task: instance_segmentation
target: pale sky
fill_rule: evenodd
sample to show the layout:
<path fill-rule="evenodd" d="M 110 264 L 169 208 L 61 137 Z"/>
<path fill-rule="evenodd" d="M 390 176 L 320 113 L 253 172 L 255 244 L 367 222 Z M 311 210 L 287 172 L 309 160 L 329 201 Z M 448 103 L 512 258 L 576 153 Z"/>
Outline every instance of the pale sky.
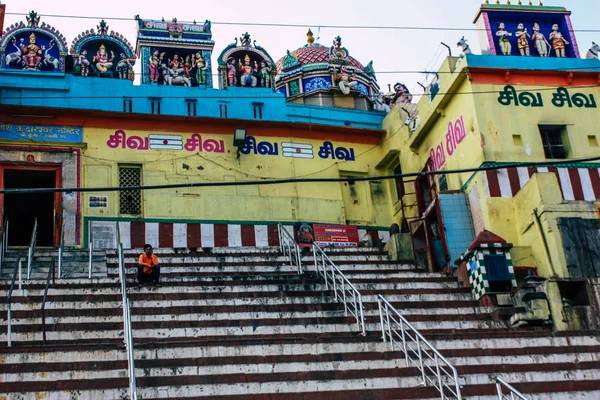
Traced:
<path fill-rule="evenodd" d="M 211 20 L 215 45 L 213 53 L 213 74 L 216 74 L 216 58 L 223 48 L 246 31 L 276 60 L 285 55 L 286 49 L 293 50 L 306 44 L 306 29 L 311 28 L 320 43 L 329 47 L 334 37 L 339 35 L 352 56 L 365 65 L 372 60 L 382 92 L 387 92 L 387 85 L 403 81 L 415 95 L 422 92 L 416 81 L 424 82 L 424 77 L 418 74 L 385 73 L 391 71 L 410 71 L 436 67 L 448 53 L 440 50 L 440 41 L 450 45 L 453 55 L 460 53 L 455 44 L 464 34 L 475 54 L 479 54 L 479 42 L 472 22 L 482 0 L 379 0 L 361 1 L 351 0 L 337 1 L 329 0 L 293 2 L 284 0 L 228 1 L 198 1 L 114 0 L 95 2 L 77 0 L 3 0 L 7 6 L 5 28 L 11 24 L 26 19 L 21 15 L 10 15 L 10 13 L 26 13 L 33 9 L 41 15 L 41 21 L 52 25 L 64 34 L 70 47 L 74 37 L 88 29 L 95 28 L 100 19 L 84 19 L 45 17 L 44 14 L 104 17 L 111 29 L 120 32 L 135 46 L 136 25 L 132 17 L 138 13 L 142 19 L 171 20 L 174 16 L 180 21 L 198 21 Z M 584 56 L 592 41 L 600 43 L 600 0 L 545 0 L 544 5 L 563 6 L 572 12 L 571 19 L 575 30 L 598 30 L 599 32 L 575 32 L 579 47 Z M 464 28 L 465 31 L 360 29 L 319 28 L 319 25 L 384 26 L 406 26 Z M 248 25 L 223 25 L 218 22 L 301 24 L 303 28 L 289 27 L 264 27 Z M 132 21 L 114 21 L 111 17 L 130 17 Z"/>

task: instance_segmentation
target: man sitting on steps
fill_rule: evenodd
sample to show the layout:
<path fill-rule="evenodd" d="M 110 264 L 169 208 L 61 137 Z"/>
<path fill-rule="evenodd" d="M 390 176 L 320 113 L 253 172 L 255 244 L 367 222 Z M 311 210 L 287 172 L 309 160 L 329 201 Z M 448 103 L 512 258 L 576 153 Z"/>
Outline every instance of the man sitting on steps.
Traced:
<path fill-rule="evenodd" d="M 141 285 L 147 282 L 153 282 L 155 286 L 159 284 L 160 271 L 160 267 L 159 262 L 157 256 L 153 254 L 153 250 L 151 244 L 144 244 L 144 252 L 139 256 L 138 275 L 138 280 Z"/>

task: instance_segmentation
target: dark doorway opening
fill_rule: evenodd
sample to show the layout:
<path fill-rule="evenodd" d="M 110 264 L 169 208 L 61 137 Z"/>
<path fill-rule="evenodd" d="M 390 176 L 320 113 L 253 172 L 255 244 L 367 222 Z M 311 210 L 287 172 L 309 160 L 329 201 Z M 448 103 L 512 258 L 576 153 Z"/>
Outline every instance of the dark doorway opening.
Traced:
<path fill-rule="evenodd" d="M 52 247 L 54 243 L 54 227 L 55 197 L 54 193 L 21 193 L 17 194 L 4 194 L 4 218 L 10 220 L 8 239 L 8 246 L 29 246 L 35 218 L 37 218 L 38 226 L 37 245 Z M 4 189 L 38 188 L 56 188 L 56 171 L 40 170 L 16 170 L 4 169 Z"/>

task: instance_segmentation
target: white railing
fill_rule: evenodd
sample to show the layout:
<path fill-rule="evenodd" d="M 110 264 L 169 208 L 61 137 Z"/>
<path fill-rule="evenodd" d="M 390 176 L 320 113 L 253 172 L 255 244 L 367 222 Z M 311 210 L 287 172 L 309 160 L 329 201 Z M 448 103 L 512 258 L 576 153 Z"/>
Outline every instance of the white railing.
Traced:
<path fill-rule="evenodd" d="M 359 329 L 364 337 L 366 334 L 364 311 L 361 294 L 356 288 L 345 276 L 333 262 L 317 244 L 313 243 L 314 264 L 318 275 L 322 277 L 325 281 L 326 289 L 333 289 L 335 300 L 343 302 L 344 306 L 345 315 L 351 314 L 356 320 Z"/>
<path fill-rule="evenodd" d="M 58 278 L 61 279 L 62 277 L 62 266 L 64 247 L 64 219 L 61 220 L 60 232 L 60 236 L 58 252 Z"/>
<path fill-rule="evenodd" d="M 15 281 L 18 274 L 18 288 L 22 293 L 22 256 L 19 256 L 15 271 L 14 271 L 9 291 L 7 295 L 7 346 L 10 347 L 12 346 L 12 315 L 11 304 L 12 294 L 14 289 Z"/>
<path fill-rule="evenodd" d="M 88 223 L 88 230 L 89 240 L 88 242 L 89 256 L 88 262 L 89 276 L 90 281 L 92 278 L 92 269 L 93 249 L 93 238 L 92 227 L 92 223 L 90 220 Z M 118 221 L 117 224 L 118 226 Z"/>
<path fill-rule="evenodd" d="M 30 241 L 30 245 L 28 250 L 27 271 L 27 280 L 31 279 L 31 274 L 32 264 L 35 252 L 37 241 L 37 228 L 38 224 L 37 221 L 37 217 L 34 221 L 34 225 Z"/>
<path fill-rule="evenodd" d="M 518 399 L 525 400 L 529 400 L 531 399 L 525 396 L 512 386 L 506 381 L 500 377 L 496 377 L 496 385 L 498 397 L 499 400 L 513 400 Z M 503 386 L 509 391 L 507 395 L 503 394 Z"/>
<path fill-rule="evenodd" d="M 128 362 L 129 392 L 129 400 L 137 400 L 137 391 L 135 373 L 133 346 L 132 326 L 131 319 L 131 310 L 130 301 L 127 296 L 126 283 L 126 275 L 122 242 L 120 242 L 120 232 L 118 222 L 117 223 L 117 234 L 118 242 L 117 247 L 119 270 L 119 274 L 121 287 L 124 325 L 124 341 L 127 352 Z"/>
<path fill-rule="evenodd" d="M 284 256 L 289 256 L 290 262 L 290 266 L 295 266 L 297 269 L 299 274 L 303 273 L 301 258 L 301 251 L 299 246 L 294 239 L 290 233 L 279 222 L 278 226 L 280 249 Z"/>
<path fill-rule="evenodd" d="M 461 400 L 461 393 L 457 369 L 444 357 L 404 318 L 383 296 L 379 294 L 378 299 L 382 336 L 384 342 L 389 342 L 391 350 L 402 350 L 405 356 L 407 367 L 416 366 L 421 374 L 422 383 L 426 385 L 430 384 L 440 392 L 440 399 L 454 399 Z"/>

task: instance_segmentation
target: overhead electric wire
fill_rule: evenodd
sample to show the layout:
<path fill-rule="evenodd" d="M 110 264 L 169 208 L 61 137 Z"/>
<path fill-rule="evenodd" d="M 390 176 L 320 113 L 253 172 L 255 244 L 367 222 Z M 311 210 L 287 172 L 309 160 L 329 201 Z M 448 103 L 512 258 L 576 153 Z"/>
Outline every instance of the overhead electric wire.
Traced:
<path fill-rule="evenodd" d="M 44 193 L 105 192 L 132 190 L 152 190 L 186 188 L 216 187 L 237 186 L 266 185 L 275 185 L 293 183 L 322 183 L 343 182 L 376 181 L 401 178 L 411 178 L 423 176 L 428 176 L 454 174 L 504 169 L 511 167 L 526 167 L 530 168 L 562 165 L 567 166 L 571 164 L 581 165 L 581 163 L 596 161 L 600 161 L 600 156 L 586 158 L 557 161 L 531 162 L 501 163 L 491 166 L 485 166 L 452 170 L 424 171 L 420 172 L 362 177 L 318 178 L 290 178 L 266 180 L 238 181 L 205 182 L 170 184 L 140 186 L 128 186 L 81 188 L 32 188 L 4 189 L 0 190 L 0 194 Z"/>
<path fill-rule="evenodd" d="M 293 28 L 302 28 L 311 27 L 341 29 L 358 29 L 381 30 L 423 30 L 446 31 L 486 31 L 486 28 L 443 27 L 411 26 L 353 25 L 338 25 L 320 24 L 276 23 L 242 22 L 226 21 L 210 21 L 211 25 L 257 26 L 260 27 L 275 27 L 280 28 L 284 27 Z M 135 21 L 135 17 L 80 16 L 79 15 L 49 14 L 38 13 L 38 16 L 42 16 L 50 18 L 90 19 L 100 20 L 129 21 Z M 579 29 L 568 31 L 575 32 L 600 32 L 600 29 Z M 6 12 L 5 15 L 28 16 L 29 12 Z M 178 20 L 177 23 L 198 23 L 198 21 L 182 21 Z M 144 20 L 160 21 L 162 19 L 154 18 L 156 19 L 149 18 Z M 169 20 L 164 22 L 170 23 Z"/>
<path fill-rule="evenodd" d="M 198 96 L 197 99 L 223 99 L 225 100 L 233 98 L 238 99 L 265 99 L 276 98 L 272 96 L 248 95 L 249 96 L 225 95 L 217 96 Z M 437 92 L 435 96 L 442 95 L 472 95 L 495 94 L 502 93 L 497 90 L 482 90 L 484 91 L 454 92 L 450 91 L 444 92 Z M 129 96 L 131 95 L 115 96 L 94 96 L 95 99 L 147 99 L 152 96 Z M 544 87 L 536 88 L 528 87 L 521 89 L 515 88 L 515 92 L 550 91 L 556 90 L 559 86 L 553 86 L 549 87 Z M 49 101 L 54 97 L 40 96 L 2 96 L 2 100 L 7 99 L 44 99 Z M 600 83 L 591 85 L 570 85 L 567 89 L 590 88 L 600 87 Z M 178 99 L 185 99 L 185 96 L 179 95 L 177 96 L 159 96 L 163 99 L 175 98 Z M 89 96 L 68 96 L 69 99 L 75 99 L 82 98 L 89 99 Z M 428 92 L 410 93 L 414 96 L 420 96 L 427 95 Z M 63 97 L 55 97 L 57 100 L 63 100 Z M 0 104 L 9 106 L 13 104 Z M 227 93 L 225 89 L 223 93 Z M 64 109 L 62 107 L 56 109 Z"/>

